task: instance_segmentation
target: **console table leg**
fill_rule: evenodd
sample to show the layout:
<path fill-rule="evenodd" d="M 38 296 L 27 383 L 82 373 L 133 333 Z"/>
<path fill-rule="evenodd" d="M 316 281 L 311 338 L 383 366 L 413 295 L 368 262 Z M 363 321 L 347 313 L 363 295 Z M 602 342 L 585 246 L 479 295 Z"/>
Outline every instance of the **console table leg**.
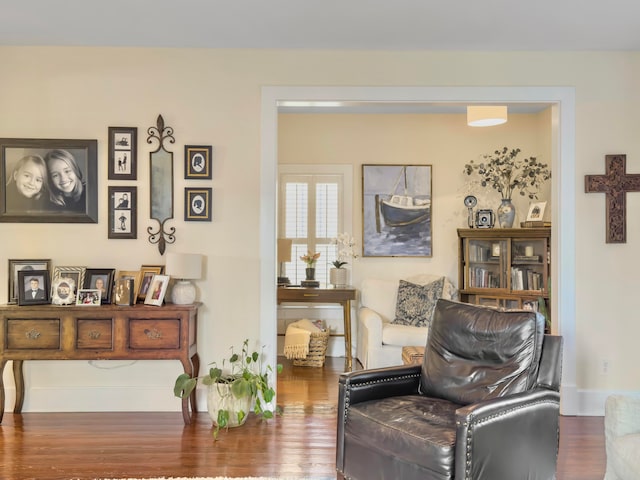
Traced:
<path fill-rule="evenodd" d="M 23 360 L 13 360 L 13 370 L 14 378 L 16 389 L 16 397 L 14 409 L 14 413 L 21 413 L 23 405 L 25 388 L 24 382 L 23 371 Z"/>
<path fill-rule="evenodd" d="M 5 404 L 5 391 L 3 377 L 4 368 L 7 362 L 7 360 L 2 360 L 0 363 L 0 421 L 1 423 L 3 417 Z"/>

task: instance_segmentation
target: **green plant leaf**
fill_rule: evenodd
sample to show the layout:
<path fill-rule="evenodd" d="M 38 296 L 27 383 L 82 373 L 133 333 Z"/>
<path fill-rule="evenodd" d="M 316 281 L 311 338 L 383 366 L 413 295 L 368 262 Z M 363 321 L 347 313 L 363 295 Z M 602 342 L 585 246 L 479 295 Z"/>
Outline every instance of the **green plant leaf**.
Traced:
<path fill-rule="evenodd" d="M 188 374 L 184 373 L 177 377 L 174 387 L 174 395 L 180 398 L 184 398 L 188 397 L 196 386 L 197 381 L 195 378 L 191 378 Z"/>

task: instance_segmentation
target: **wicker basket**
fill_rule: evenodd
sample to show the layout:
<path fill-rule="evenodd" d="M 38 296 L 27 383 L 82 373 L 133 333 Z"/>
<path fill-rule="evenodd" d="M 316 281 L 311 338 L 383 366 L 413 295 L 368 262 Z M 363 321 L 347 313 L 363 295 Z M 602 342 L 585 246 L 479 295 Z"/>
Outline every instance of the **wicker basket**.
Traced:
<path fill-rule="evenodd" d="M 329 329 L 324 331 L 311 333 L 310 337 L 309 352 L 305 359 L 293 359 L 293 365 L 296 366 L 323 367 L 325 360 L 325 356 L 330 335 Z"/>

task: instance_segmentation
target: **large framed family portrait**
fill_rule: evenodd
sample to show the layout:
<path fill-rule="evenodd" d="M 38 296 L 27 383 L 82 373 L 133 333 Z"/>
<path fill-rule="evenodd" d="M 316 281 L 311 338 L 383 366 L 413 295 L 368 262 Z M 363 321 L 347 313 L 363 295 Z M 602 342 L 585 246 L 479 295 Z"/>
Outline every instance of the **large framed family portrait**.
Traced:
<path fill-rule="evenodd" d="M 0 138 L 0 222 L 23 223 L 98 223 L 98 199 L 97 140 L 47 139 L 14 139 Z"/>

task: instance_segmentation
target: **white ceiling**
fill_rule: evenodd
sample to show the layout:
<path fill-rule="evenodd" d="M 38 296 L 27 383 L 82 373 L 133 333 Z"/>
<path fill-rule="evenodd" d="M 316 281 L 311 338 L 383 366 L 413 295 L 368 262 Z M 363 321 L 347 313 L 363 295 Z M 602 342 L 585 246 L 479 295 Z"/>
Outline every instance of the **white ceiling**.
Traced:
<path fill-rule="evenodd" d="M 529 50 L 549 51 L 588 50 L 640 50 L 640 0 L 415 0 L 0 0 L 0 45 L 57 45 L 173 47 L 420 50 L 516 51 Z"/>

